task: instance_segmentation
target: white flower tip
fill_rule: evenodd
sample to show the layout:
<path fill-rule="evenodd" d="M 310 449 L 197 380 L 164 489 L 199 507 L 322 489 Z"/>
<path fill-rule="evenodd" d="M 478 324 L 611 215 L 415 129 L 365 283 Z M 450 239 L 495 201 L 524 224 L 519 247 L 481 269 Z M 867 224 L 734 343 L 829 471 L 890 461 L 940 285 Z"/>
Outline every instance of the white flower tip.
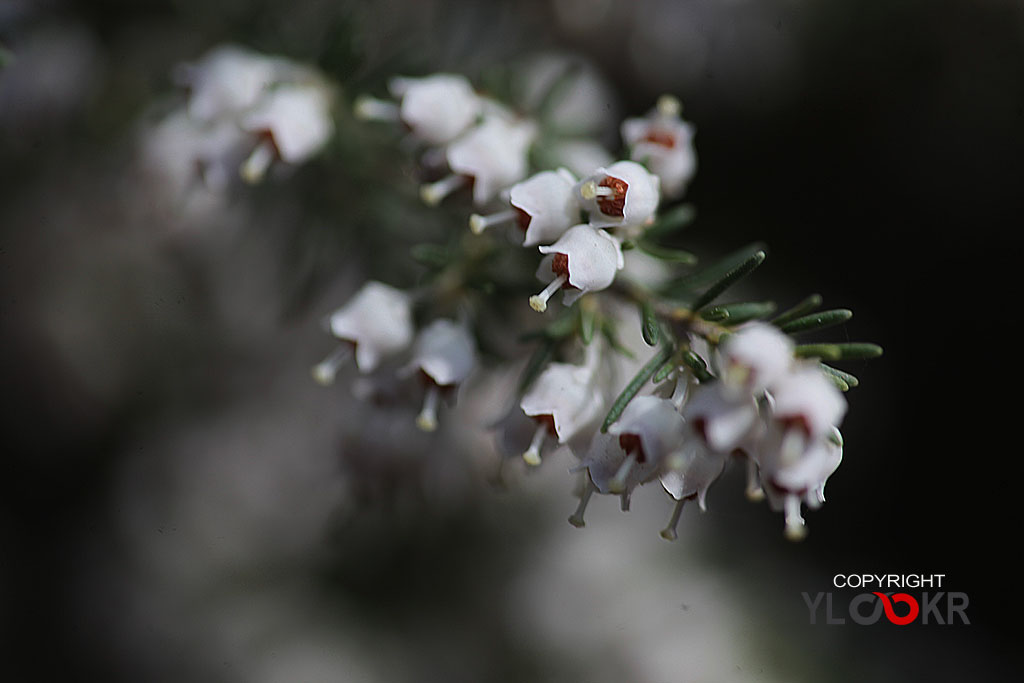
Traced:
<path fill-rule="evenodd" d="M 311 374 L 314 380 L 322 386 L 329 386 L 333 384 L 336 376 L 337 368 L 331 364 L 325 361 L 313 366 L 311 370 Z"/>
<path fill-rule="evenodd" d="M 585 521 L 582 515 L 574 514 L 568 518 L 568 522 L 573 526 L 577 528 L 581 528 L 585 527 Z"/>
<path fill-rule="evenodd" d="M 421 412 L 416 419 L 416 424 L 419 429 L 426 432 L 432 432 L 436 430 L 439 425 L 435 416 L 426 412 Z"/>
<path fill-rule="evenodd" d="M 473 213 L 469 219 L 469 226 L 472 233 L 478 235 L 483 233 L 487 226 L 487 222 L 482 215 Z"/>
<path fill-rule="evenodd" d="M 803 520 L 796 521 L 794 520 L 787 520 L 785 528 L 785 538 L 790 541 L 796 542 L 801 541 L 807 536 L 807 530 Z"/>
<path fill-rule="evenodd" d="M 677 540 L 678 536 L 676 530 L 673 528 L 669 527 L 661 530 L 660 535 L 662 538 L 668 541 L 673 541 Z"/>
<path fill-rule="evenodd" d="M 672 95 L 665 94 L 658 99 L 656 107 L 659 114 L 666 117 L 676 117 L 680 115 L 682 111 L 682 103 L 678 98 Z"/>
<path fill-rule="evenodd" d="M 537 312 L 542 313 L 547 310 L 547 300 L 540 295 L 534 295 L 529 298 L 529 303 L 532 309 Z"/>
<path fill-rule="evenodd" d="M 529 465 L 535 467 L 541 465 L 541 458 L 539 450 L 532 446 L 522 454 L 523 460 Z"/>

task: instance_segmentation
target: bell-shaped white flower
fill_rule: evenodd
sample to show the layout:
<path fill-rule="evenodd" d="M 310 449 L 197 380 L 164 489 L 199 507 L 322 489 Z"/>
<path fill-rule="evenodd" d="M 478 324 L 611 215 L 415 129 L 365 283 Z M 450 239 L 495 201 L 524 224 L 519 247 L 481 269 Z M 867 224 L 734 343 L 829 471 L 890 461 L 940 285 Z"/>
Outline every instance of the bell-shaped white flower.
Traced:
<path fill-rule="evenodd" d="M 431 145 L 443 145 L 452 141 L 468 129 L 475 121 L 481 110 L 480 101 L 468 80 L 460 75 L 439 73 L 422 78 L 394 78 L 388 86 L 392 94 L 401 100 L 399 116 L 416 137 Z"/>
<path fill-rule="evenodd" d="M 620 493 L 626 490 L 625 484 L 632 468 L 637 465 L 653 464 L 660 467 L 670 453 L 680 448 L 685 430 L 684 418 L 677 412 L 675 403 L 670 399 L 665 399 L 654 396 L 642 396 L 632 399 L 616 422 L 609 426 L 608 433 L 619 438 L 618 442 L 626 457 L 607 487 L 612 493 Z"/>
<path fill-rule="evenodd" d="M 414 332 L 409 295 L 397 289 L 378 281 L 367 281 L 349 302 L 328 317 L 327 323 L 331 334 L 349 343 L 313 368 L 313 375 L 321 384 L 331 384 L 338 369 L 353 346 L 357 366 L 361 372 L 369 372 L 375 369 L 383 358 L 397 353 L 407 348 L 412 341 Z"/>
<path fill-rule="evenodd" d="M 751 395 L 736 394 L 727 390 L 721 381 L 695 386 L 683 409 L 683 415 L 696 436 L 702 440 L 712 451 L 727 455 L 740 445 L 750 432 L 755 429 L 758 423 L 758 413 L 756 401 Z"/>
<path fill-rule="evenodd" d="M 638 462 L 636 452 L 628 453 L 622 448 L 620 435 L 596 432 L 585 449 L 580 455 L 580 464 L 573 471 L 586 470 L 595 489 L 601 493 L 620 495 L 622 509 L 627 511 L 633 489 L 658 477 L 663 468 L 664 461 L 651 459 L 644 462 Z M 582 521 L 585 502 L 575 515 Z"/>
<path fill-rule="evenodd" d="M 580 220 L 580 209 L 574 190 L 576 180 L 566 168 L 556 171 L 544 171 L 512 186 L 509 192 L 511 209 L 487 216 L 473 214 L 470 219 L 471 230 L 478 234 L 489 227 L 513 220 L 524 233 L 524 247 L 552 243 Z"/>
<path fill-rule="evenodd" d="M 242 166 L 241 174 L 249 182 L 257 182 L 262 178 L 273 159 L 278 158 L 289 164 L 299 164 L 319 152 L 333 134 L 334 126 L 331 114 L 331 98 L 326 86 L 315 83 L 281 85 L 268 93 L 242 120 L 242 129 L 261 137 L 261 141 Z"/>
<path fill-rule="evenodd" d="M 444 319 L 437 319 L 420 331 L 414 342 L 411 361 L 402 369 L 401 374 L 410 374 L 418 370 L 427 384 L 426 395 L 422 409 L 417 419 L 417 425 L 426 432 L 436 430 L 438 402 L 443 393 L 449 395 L 466 380 L 476 366 L 477 358 L 476 345 L 472 335 L 465 325 Z"/>
<path fill-rule="evenodd" d="M 694 131 L 693 127 L 680 118 L 681 106 L 676 97 L 662 96 L 654 110 L 644 117 L 626 119 L 621 126 L 621 133 L 624 141 L 631 151 L 630 158 L 647 166 L 660 180 L 660 190 L 667 199 L 681 197 L 696 170 L 697 161 L 692 142 Z"/>
<path fill-rule="evenodd" d="M 604 231 L 585 224 L 580 224 L 569 229 L 552 245 L 539 247 L 540 253 L 553 255 L 542 260 L 537 277 L 543 279 L 548 268 L 555 276 L 541 293 L 530 298 L 530 306 L 539 313 L 546 310 L 548 300 L 560 289 L 565 288 L 564 305 L 570 305 L 585 293 L 604 289 L 613 283 L 617 271 L 623 267 L 624 263 L 620 240 Z"/>
<path fill-rule="evenodd" d="M 595 368 L 589 363 L 583 366 L 561 363 L 550 363 L 521 398 L 520 405 L 523 412 L 537 421 L 533 441 L 523 455 L 527 463 L 534 465 L 540 464 L 540 452 L 544 441 L 549 437 L 556 437 L 559 444 L 564 444 L 595 425 L 604 407 L 604 397 L 595 385 Z"/>
<path fill-rule="evenodd" d="M 536 136 L 536 124 L 525 120 L 509 120 L 502 116 L 486 116 L 482 123 L 475 126 L 447 147 L 445 156 L 453 174 L 421 188 L 421 196 L 427 204 L 435 205 L 450 193 L 468 182 L 472 183 L 474 204 L 482 205 L 496 197 L 498 193 L 523 179 L 528 171 L 528 151 Z"/>
<path fill-rule="evenodd" d="M 741 327 L 723 342 L 719 350 L 721 377 L 725 390 L 735 396 L 757 396 L 786 374 L 793 364 L 794 344 L 790 337 L 774 326 L 763 322 L 751 322 Z"/>
<path fill-rule="evenodd" d="M 176 80 L 189 88 L 188 109 L 190 115 L 195 119 L 208 122 L 216 119 L 236 117 L 255 105 L 273 85 L 300 69 L 287 60 L 268 56 L 233 45 L 228 45 L 214 49 L 195 63 L 180 65 L 175 72 Z"/>
<path fill-rule="evenodd" d="M 645 225 L 653 220 L 659 201 L 659 179 L 641 165 L 632 161 L 618 161 L 605 168 L 601 168 L 578 184 L 577 189 L 583 207 L 590 213 L 590 223 L 595 227 L 629 227 Z"/>
<path fill-rule="evenodd" d="M 847 402 L 839 390 L 812 362 L 797 366 L 774 382 L 770 388 L 773 399 L 773 422 L 790 430 L 798 430 L 805 435 L 806 440 L 813 441 L 827 436 L 834 426 L 839 426 L 847 408 Z"/>
<path fill-rule="evenodd" d="M 673 541 L 677 536 L 676 529 L 685 501 L 696 498 L 701 509 L 706 511 L 706 496 L 708 488 L 719 478 L 725 467 L 726 455 L 707 448 L 701 440 L 691 433 L 684 436 L 682 448 L 667 459 L 667 468 L 660 478 L 661 485 L 677 502 L 669 523 L 661 533 L 662 537 Z"/>

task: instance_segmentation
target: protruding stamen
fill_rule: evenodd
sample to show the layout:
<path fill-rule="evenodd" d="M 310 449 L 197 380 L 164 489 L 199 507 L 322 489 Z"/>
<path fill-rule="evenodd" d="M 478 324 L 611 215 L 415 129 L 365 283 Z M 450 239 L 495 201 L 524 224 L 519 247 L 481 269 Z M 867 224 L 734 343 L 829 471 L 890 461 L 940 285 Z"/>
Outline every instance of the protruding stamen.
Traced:
<path fill-rule="evenodd" d="M 601 197 L 613 196 L 615 193 L 614 188 L 598 185 L 596 181 L 590 180 L 581 185 L 580 189 L 580 193 L 583 199 L 588 200 L 592 200 Z"/>
<path fill-rule="evenodd" d="M 529 302 L 532 309 L 538 312 L 542 312 L 546 311 L 548 301 L 565 283 L 568 279 L 568 274 L 561 274 L 551 281 L 540 294 L 531 296 Z"/>
<path fill-rule="evenodd" d="M 509 210 L 485 216 L 473 213 L 470 217 L 469 222 L 470 230 L 475 234 L 480 234 L 489 227 L 510 221 L 515 218 L 515 212 L 509 208 Z"/>
<path fill-rule="evenodd" d="M 620 494 L 626 490 L 626 480 L 631 470 L 637 461 L 637 455 L 635 450 L 627 455 L 626 459 L 622 463 L 613 478 L 609 481 L 608 488 L 610 493 Z"/>
<path fill-rule="evenodd" d="M 758 468 L 757 464 L 752 460 L 748 458 L 746 469 L 746 476 L 747 480 L 745 493 L 748 499 L 755 502 L 763 500 L 765 496 L 764 491 L 760 484 Z"/>
<path fill-rule="evenodd" d="M 432 384 L 427 389 L 422 409 L 416 419 L 416 424 L 421 430 L 429 432 L 435 431 L 438 425 L 437 418 L 437 409 L 439 394 L 439 388 Z"/>
<path fill-rule="evenodd" d="M 628 492 L 623 492 L 620 496 L 620 507 L 621 511 L 626 512 L 630 510 L 631 497 L 631 493 L 627 491 Z"/>
<path fill-rule="evenodd" d="M 689 384 L 682 371 L 676 370 L 676 382 L 670 399 L 675 407 L 677 411 L 681 409 L 689 394 Z"/>
<path fill-rule="evenodd" d="M 354 105 L 354 114 L 357 119 L 363 120 L 386 121 L 398 121 L 400 113 L 398 105 L 392 102 L 382 100 L 366 95 L 362 95 L 356 98 Z"/>
<path fill-rule="evenodd" d="M 677 528 L 686 499 L 684 498 L 677 501 L 667 526 L 660 532 L 661 537 L 669 541 L 673 541 L 677 539 Z"/>
<path fill-rule="evenodd" d="M 593 494 L 595 487 L 587 476 L 584 486 L 584 489 L 581 495 L 579 503 L 574 513 L 568 519 L 569 523 L 575 527 L 580 528 L 585 527 L 584 514 L 587 506 Z"/>
<path fill-rule="evenodd" d="M 525 462 L 532 466 L 539 466 L 541 463 L 541 458 L 540 451 L 543 444 L 544 440 L 548 433 L 548 427 L 547 423 L 541 423 L 536 429 L 528 449 L 524 452 L 522 456 Z"/>
<path fill-rule="evenodd" d="M 255 184 L 261 181 L 265 175 L 267 170 L 274 159 L 276 155 L 276 150 L 272 141 L 268 138 L 262 140 L 243 163 L 240 168 L 240 174 L 243 180 L 251 184 Z"/>
<path fill-rule="evenodd" d="M 425 184 L 420 188 L 420 195 L 422 200 L 429 206 L 435 206 L 451 193 L 464 185 L 468 180 L 466 176 L 452 174 L 433 183 Z"/>
<path fill-rule="evenodd" d="M 666 94 L 659 97 L 656 107 L 659 114 L 664 117 L 676 117 L 680 115 L 682 111 L 682 104 L 680 100 L 674 96 Z"/>
<path fill-rule="evenodd" d="M 312 368 L 311 373 L 314 380 L 319 384 L 326 386 L 333 384 L 338 370 L 351 353 L 351 347 L 347 345 L 340 346 L 326 358 Z"/>
<path fill-rule="evenodd" d="M 801 501 L 799 497 L 793 494 L 786 495 L 784 503 L 785 517 L 785 537 L 791 541 L 799 541 L 806 537 L 807 533 L 804 520 L 801 515 Z"/>

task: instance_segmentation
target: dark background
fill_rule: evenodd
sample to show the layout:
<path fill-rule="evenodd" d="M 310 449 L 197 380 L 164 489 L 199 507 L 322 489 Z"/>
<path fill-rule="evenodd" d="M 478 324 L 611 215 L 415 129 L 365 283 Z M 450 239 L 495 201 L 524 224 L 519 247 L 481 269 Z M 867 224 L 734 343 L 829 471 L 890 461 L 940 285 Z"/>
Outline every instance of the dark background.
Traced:
<path fill-rule="evenodd" d="M 844 366 L 862 380 L 849 396 L 845 463 L 828 485 L 829 504 L 808 517 L 812 535 L 799 547 L 782 542 L 778 516 L 720 493 L 699 537 L 712 568 L 743 579 L 738 590 L 760 607 L 760 622 L 791 629 L 794 641 L 828 652 L 835 681 L 867 671 L 877 680 L 992 680 L 1006 671 L 1019 603 L 1013 596 L 1019 516 L 1012 465 L 1018 454 L 1017 332 L 1024 151 L 1024 8 L 1015 2 L 768 3 L 637 3 L 613 3 L 612 20 L 587 30 L 565 26 L 548 3 L 440 3 L 402 13 L 403 3 L 385 3 L 375 10 L 342 3 L 111 2 L 10 4 L 0 38 L 12 50 L 39 27 L 71 25 L 90 36 L 94 77 L 69 114 L 6 116 L 0 133 L 0 258 L 4 451 L 1 536 L 5 660 L 43 680 L 60 674 L 114 680 L 152 675 L 172 660 L 194 680 L 220 680 L 216 669 L 180 665 L 188 656 L 161 650 L 129 656 L 82 634 L 92 621 L 78 614 L 98 555 L 119 553 L 112 493 L 116 474 L 142 424 L 175 422 L 231 396 L 216 391 L 237 350 L 221 344 L 205 297 L 210 296 L 193 255 L 162 251 L 160 268 L 182 269 L 190 299 L 181 327 L 168 329 L 157 311 L 141 318 L 117 388 L 96 399 L 62 368 L 33 314 L 43 282 L 61 277 L 63 261 L 113 214 L 91 176 L 116 174 L 125 131 L 152 98 L 170 91 L 169 68 L 226 38 L 314 62 L 357 91 L 396 70 L 457 68 L 473 75 L 498 60 L 546 45 L 572 49 L 592 58 L 621 93 L 624 112 L 640 114 L 665 89 L 679 94 L 696 129 L 700 168 L 687 196 L 699 213 L 686 244 L 699 254 L 716 254 L 761 238 L 770 245 L 769 260 L 753 278 L 786 305 L 813 291 L 857 314 L 838 334 L 884 346 L 883 359 Z M 833 573 L 945 573 L 948 588 L 970 594 L 970 627 L 810 627 L 798 593 L 828 590 Z M 419 530 L 404 529 L 383 542 L 405 550 L 378 553 L 379 568 L 399 561 L 441 581 L 428 597 L 411 590 L 397 616 L 487 598 L 483 585 L 459 580 L 458 559 L 494 548 L 485 531 L 472 523 L 456 524 L 427 508 Z M 670 46 L 642 64 L 628 58 L 626 32 L 661 15 L 669 25 L 681 6 L 708 48 L 700 70 L 678 62 Z M 491 653 L 507 681 L 551 673 L 511 646 Z M 375 594 L 382 589 L 343 562 L 323 572 L 341 593 Z M 353 532 L 366 546 L 393 524 L 379 515 Z M 116 599 L 91 627 L 102 631 L 119 619 Z M 787 59 L 773 62 L 761 36 L 787 45 Z M 76 226 L 61 203 L 88 207 L 89 217 Z M 126 287 L 145 275 L 136 271 L 113 279 Z M 526 524 L 512 533 L 525 544 L 531 532 Z M 469 506 L 502 505 L 486 496 Z"/>

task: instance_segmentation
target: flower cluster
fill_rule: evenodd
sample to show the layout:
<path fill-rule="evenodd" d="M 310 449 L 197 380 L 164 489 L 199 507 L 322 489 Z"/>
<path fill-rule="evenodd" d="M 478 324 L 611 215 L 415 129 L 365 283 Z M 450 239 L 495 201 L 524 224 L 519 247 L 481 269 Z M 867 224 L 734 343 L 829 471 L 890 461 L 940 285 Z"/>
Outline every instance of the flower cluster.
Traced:
<path fill-rule="evenodd" d="M 759 266 L 765 255 L 760 248 L 743 251 L 705 268 L 674 274 L 666 264 L 694 264 L 693 255 L 658 243 L 693 217 L 689 205 L 665 206 L 683 195 L 696 167 L 692 125 L 682 120 L 679 100 L 665 95 L 646 116 L 627 119 L 620 128 L 626 158 L 593 160 L 593 165 L 536 167 L 546 148 L 565 142 L 552 137 L 542 115 L 524 113 L 477 92 L 464 76 L 437 73 L 428 77 L 391 79 L 389 100 L 362 96 L 354 103 L 358 118 L 400 125 L 425 164 L 440 170 L 438 179 L 420 187 L 425 204 L 456 203 L 461 189 L 472 208 L 465 248 L 450 255 L 415 296 L 376 281 L 367 282 L 351 301 L 329 317 L 326 327 L 343 342 L 340 349 L 314 368 L 314 377 L 324 385 L 333 381 L 343 359 L 353 353 L 359 372 L 372 374 L 386 358 L 400 359 L 391 375 L 418 378 L 423 398 L 417 424 L 428 432 L 438 426 L 439 397 L 452 398 L 482 366 L 474 339 L 481 332 L 473 303 L 486 296 L 489 311 L 509 307 L 502 320 L 519 327 L 526 298 L 531 309 L 544 315 L 556 293 L 563 292 L 561 311 L 543 316 L 546 326 L 525 335 L 537 342 L 526 362 L 512 408 L 491 427 L 503 458 L 537 468 L 562 447 L 574 456 L 584 479 L 579 506 L 569 522 L 582 527 L 584 511 L 594 493 L 618 496 L 625 511 L 635 487 L 657 480 L 675 505 L 663 538 L 674 539 L 685 500 L 696 500 L 703 511 L 708 490 L 733 459 L 747 462 L 748 495 L 784 512 L 787 538 L 803 536 L 802 506 L 816 508 L 824 502 L 824 484 L 842 460 L 842 440 L 838 428 L 847 407 L 842 392 L 857 384 L 857 378 L 820 361 L 873 357 L 882 351 L 872 344 L 797 344 L 794 336 L 843 322 L 851 316 L 847 310 L 817 311 L 821 299 L 814 296 L 772 319 L 774 304 L 763 302 L 714 303 L 730 286 Z M 492 259 L 518 246 L 528 250 L 544 289 L 528 297 L 469 280 L 481 253 Z M 461 301 L 459 322 L 427 312 L 453 297 Z M 627 325 L 639 330 L 643 343 L 631 349 L 618 332 Z M 413 319 L 434 318 L 416 333 Z M 646 350 L 654 353 L 644 364 L 634 360 Z"/>
<path fill-rule="evenodd" d="M 214 193 L 222 193 L 237 176 L 250 183 L 260 182 L 273 164 L 298 165 L 318 154 L 334 134 L 333 107 L 333 89 L 321 74 L 309 67 L 284 58 L 268 56 L 240 47 L 228 45 L 214 49 L 194 63 L 179 65 L 174 74 L 176 82 L 187 91 L 185 102 L 162 118 L 146 135 L 144 154 L 147 165 L 161 176 L 176 197 L 188 194 L 197 184 Z"/>

